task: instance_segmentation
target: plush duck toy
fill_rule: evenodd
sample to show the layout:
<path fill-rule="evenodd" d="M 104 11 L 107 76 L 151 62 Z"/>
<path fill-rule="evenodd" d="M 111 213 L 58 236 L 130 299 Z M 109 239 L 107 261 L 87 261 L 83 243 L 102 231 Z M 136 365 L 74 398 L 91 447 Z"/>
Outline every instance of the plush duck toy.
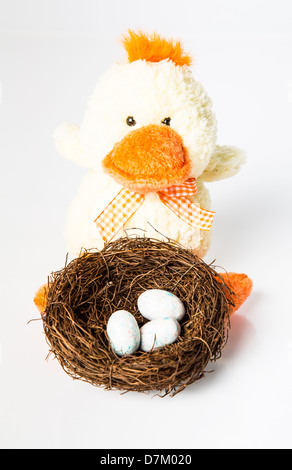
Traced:
<path fill-rule="evenodd" d="M 151 267 L 145 275 L 145 248 L 140 248 L 140 265 L 135 258 L 134 265 L 126 259 L 126 266 L 133 275 L 129 289 L 135 284 L 134 277 L 138 264 L 143 274 L 135 276 L 142 290 L 141 277 L 155 276 L 151 258 L 157 255 L 147 243 L 152 238 L 167 239 L 167 257 L 176 242 L 191 256 L 191 268 L 202 264 L 200 259 L 208 250 L 214 213 L 211 209 L 209 194 L 203 183 L 229 177 L 236 174 L 244 160 L 244 153 L 235 147 L 219 146 L 216 142 L 216 122 L 210 100 L 199 83 L 194 78 L 190 69 L 191 57 L 183 51 L 180 42 L 169 41 L 155 34 L 151 36 L 130 31 L 123 39 L 128 61 L 113 65 L 100 80 L 91 97 L 81 126 L 62 124 L 55 132 L 56 145 L 61 155 L 90 169 L 83 179 L 78 194 L 69 208 L 65 233 L 68 252 L 76 258 L 69 264 L 73 273 L 64 268 L 65 282 L 60 290 L 60 274 L 37 291 L 34 301 L 44 320 L 44 329 L 54 352 L 64 369 L 74 376 L 104 386 L 104 377 L 111 377 L 107 387 L 111 388 L 122 370 L 122 389 L 146 390 L 163 386 L 152 377 L 165 370 L 165 358 L 172 345 L 163 346 L 158 360 L 150 351 L 125 356 L 120 361 L 107 346 L 104 321 L 110 310 L 113 300 L 105 302 L 104 296 L 112 294 L 120 309 L 129 301 L 128 288 L 121 288 L 120 267 L 124 255 L 119 243 L 132 241 L 124 237 L 133 233 L 143 237 Z M 189 317 L 171 360 L 172 374 L 169 368 L 163 384 L 170 391 L 173 376 L 187 381 L 181 388 L 203 376 L 202 368 L 218 350 L 216 345 L 221 344 L 227 317 L 237 311 L 250 294 L 253 282 L 246 274 L 228 273 L 219 276 L 206 265 L 201 279 L 195 270 L 195 291 L 203 277 L 216 290 L 213 300 L 208 288 L 201 297 L 194 292 L 192 299 L 201 299 L 205 310 L 188 310 Z M 102 271 L 104 257 L 110 255 L 111 261 L 120 274 L 118 285 L 112 267 Z M 194 360 L 202 354 L 202 341 L 206 346 L 206 357 L 194 370 Z M 190 269 L 184 260 L 183 266 L 186 271 L 175 282 L 183 284 Z M 191 367 L 179 370 L 185 346 L 185 361 Z M 141 388 L 141 378 L 150 375 L 151 381 Z M 213 322 L 222 318 L 222 335 Z M 118 256 L 116 263 L 112 251 L 116 245 Z M 171 263 L 170 275 L 172 279 L 176 264 Z M 70 272 L 76 283 L 71 287 Z M 204 328 L 213 332 L 211 336 L 204 333 Z M 99 255 L 103 261 L 99 264 L 95 259 Z M 64 292 L 67 296 L 65 300 L 60 295 Z M 129 380 L 125 370 L 131 372 Z M 102 275 L 96 273 L 100 266 Z M 187 377 L 180 376 L 187 370 Z M 138 236 L 135 242 L 142 243 Z"/>
<path fill-rule="evenodd" d="M 107 242 L 132 233 L 158 238 L 169 238 L 194 251 L 201 258 L 208 250 L 214 212 L 210 210 L 210 197 L 204 183 L 232 176 L 237 173 L 245 159 L 244 152 L 234 147 L 216 145 L 216 121 L 209 98 L 202 87 L 194 78 L 190 66 L 192 61 L 179 42 L 165 39 L 155 34 L 149 36 L 140 32 L 129 31 L 122 39 L 128 57 L 127 61 L 114 64 L 99 81 L 90 99 L 81 125 L 63 123 L 57 128 L 54 134 L 57 149 L 63 157 L 90 169 L 83 179 L 77 195 L 69 208 L 65 231 L 65 236 L 68 252 L 77 257 L 83 248 L 100 250 Z"/>

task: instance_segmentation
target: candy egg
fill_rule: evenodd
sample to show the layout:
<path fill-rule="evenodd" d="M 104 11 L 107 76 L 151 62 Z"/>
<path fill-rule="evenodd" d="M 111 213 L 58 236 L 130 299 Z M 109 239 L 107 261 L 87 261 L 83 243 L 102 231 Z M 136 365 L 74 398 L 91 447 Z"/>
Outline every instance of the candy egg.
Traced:
<path fill-rule="evenodd" d="M 185 309 L 183 304 L 181 300 L 176 296 L 170 292 L 160 289 L 150 289 L 143 292 L 138 298 L 138 308 L 141 314 L 146 318 L 150 320 L 161 318 L 172 317 L 178 321 L 182 319 L 185 313 Z"/>
<path fill-rule="evenodd" d="M 137 322 L 135 318 L 132 314 L 125 310 L 118 310 L 113 313 L 110 317 L 108 321 L 107 328 L 107 332 L 110 343 L 113 350 L 116 354 L 120 356 L 127 355 L 134 353 L 139 348 L 140 340 L 140 331 Z"/>
<path fill-rule="evenodd" d="M 143 325 L 140 329 L 141 342 L 140 343 L 140 349 L 145 352 L 154 349 L 170 344 L 176 341 L 180 334 L 181 329 L 179 323 L 175 319 L 171 318 L 166 318 L 164 319 L 157 319 L 150 321 Z"/>

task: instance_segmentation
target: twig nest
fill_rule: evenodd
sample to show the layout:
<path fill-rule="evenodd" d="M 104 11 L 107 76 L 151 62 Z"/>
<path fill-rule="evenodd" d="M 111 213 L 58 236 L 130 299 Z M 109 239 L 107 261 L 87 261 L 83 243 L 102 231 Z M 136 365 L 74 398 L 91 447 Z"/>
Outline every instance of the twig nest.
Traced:
<path fill-rule="evenodd" d="M 70 376 L 107 389 L 116 389 L 126 391 L 144 391 L 155 390 L 173 394 L 180 392 L 188 385 L 203 377 L 207 364 L 219 358 L 223 347 L 226 343 L 229 324 L 229 312 L 232 305 L 232 293 L 222 277 L 209 265 L 188 250 L 175 243 L 158 241 L 147 238 L 122 238 L 106 245 L 100 252 L 86 251 L 59 271 L 52 274 L 49 280 L 46 306 L 42 316 L 45 334 L 51 350 L 63 368 Z M 108 321 L 113 313 L 120 310 L 130 312 L 135 318 L 139 329 L 149 321 L 142 316 L 138 308 L 138 299 L 141 294 L 150 289 L 160 289 L 170 292 L 179 298 L 183 306 L 184 315 L 180 321 L 179 336 L 175 342 L 146 351 L 139 349 L 121 356 L 113 350 L 107 330 Z"/>

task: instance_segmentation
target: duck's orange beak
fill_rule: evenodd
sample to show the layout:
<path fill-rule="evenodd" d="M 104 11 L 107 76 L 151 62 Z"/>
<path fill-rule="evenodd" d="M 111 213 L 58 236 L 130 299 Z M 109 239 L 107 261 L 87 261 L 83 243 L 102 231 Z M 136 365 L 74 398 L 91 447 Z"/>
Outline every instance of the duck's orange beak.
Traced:
<path fill-rule="evenodd" d="M 115 145 L 113 149 L 103 160 L 103 167 L 105 172 L 111 175 L 114 179 L 125 187 L 135 191 L 143 193 L 151 191 L 156 191 L 177 184 L 184 182 L 190 175 L 192 165 L 187 151 L 183 144 L 182 139 L 177 132 L 168 126 L 162 124 L 160 125 L 147 125 L 131 132 L 123 139 Z"/>

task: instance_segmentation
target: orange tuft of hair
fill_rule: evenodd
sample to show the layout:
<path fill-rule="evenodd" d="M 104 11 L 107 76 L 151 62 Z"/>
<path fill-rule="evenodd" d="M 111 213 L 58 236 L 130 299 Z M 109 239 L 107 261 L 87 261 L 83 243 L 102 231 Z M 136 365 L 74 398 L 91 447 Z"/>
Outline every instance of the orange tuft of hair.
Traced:
<path fill-rule="evenodd" d="M 185 65 L 190 66 L 192 63 L 192 58 L 186 53 L 184 51 L 180 41 L 169 40 L 162 37 L 155 33 L 151 35 L 148 35 L 142 32 L 136 32 L 129 30 L 127 35 L 123 35 L 122 42 L 128 56 L 129 63 L 138 60 L 145 60 L 151 62 L 157 62 L 168 59 L 180 67 Z"/>

